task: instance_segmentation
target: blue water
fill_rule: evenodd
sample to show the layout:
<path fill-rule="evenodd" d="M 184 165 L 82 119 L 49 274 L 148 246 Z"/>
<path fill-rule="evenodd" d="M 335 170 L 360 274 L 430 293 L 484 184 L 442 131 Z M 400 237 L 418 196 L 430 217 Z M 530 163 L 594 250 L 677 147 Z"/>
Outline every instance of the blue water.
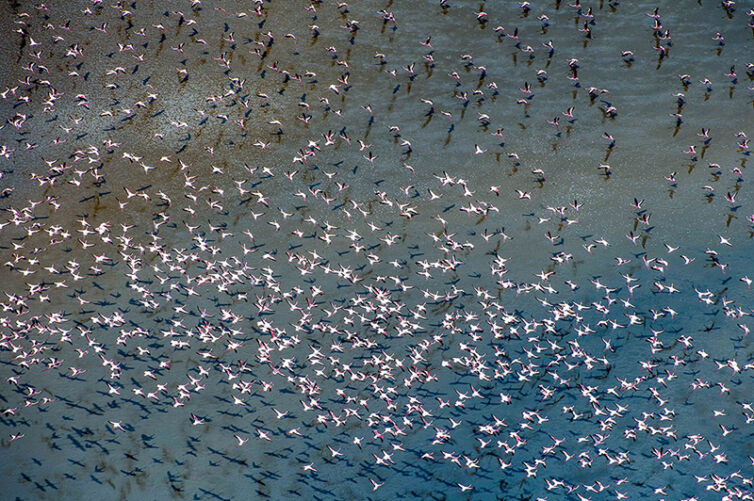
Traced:
<path fill-rule="evenodd" d="M 751 291 L 754 205 L 747 174 L 752 118 L 752 4 L 748 2 L 445 2 L 277 2 L 2 4 L 4 26 L 0 141 L 3 309 L 0 315 L 2 499 L 637 499 L 742 499 L 752 496 Z"/>

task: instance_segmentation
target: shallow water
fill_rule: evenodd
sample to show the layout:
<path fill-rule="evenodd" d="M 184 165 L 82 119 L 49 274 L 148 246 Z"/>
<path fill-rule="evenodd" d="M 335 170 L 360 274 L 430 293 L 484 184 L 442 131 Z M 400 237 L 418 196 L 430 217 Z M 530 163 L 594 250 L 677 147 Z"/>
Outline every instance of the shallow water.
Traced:
<path fill-rule="evenodd" d="M 2 4 L 4 33 L 0 110 L 8 123 L 0 130 L 3 306 L 0 349 L 3 499 L 182 499 L 602 499 L 613 498 L 718 499 L 751 496 L 751 291 L 754 203 L 747 182 L 752 113 L 752 5 L 689 2 L 528 2 L 460 2 L 311 3 L 278 1 L 243 4 L 228 2 Z M 671 39 L 657 39 L 650 16 L 655 6 Z M 383 22 L 380 10 L 392 12 L 395 21 Z"/>

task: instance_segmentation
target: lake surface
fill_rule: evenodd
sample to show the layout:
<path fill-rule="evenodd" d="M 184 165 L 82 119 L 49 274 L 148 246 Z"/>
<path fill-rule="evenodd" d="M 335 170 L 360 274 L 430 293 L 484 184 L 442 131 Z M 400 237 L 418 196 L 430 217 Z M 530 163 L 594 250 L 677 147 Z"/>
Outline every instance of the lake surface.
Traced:
<path fill-rule="evenodd" d="M 754 5 L 750 2 L 325 2 L 257 1 L 4 3 L 0 108 L 0 246 L 3 288 L 0 322 L 0 429 L 4 499 L 638 499 L 732 499 L 752 496 L 753 353 L 751 339 L 754 215 L 748 135 L 754 134 Z"/>

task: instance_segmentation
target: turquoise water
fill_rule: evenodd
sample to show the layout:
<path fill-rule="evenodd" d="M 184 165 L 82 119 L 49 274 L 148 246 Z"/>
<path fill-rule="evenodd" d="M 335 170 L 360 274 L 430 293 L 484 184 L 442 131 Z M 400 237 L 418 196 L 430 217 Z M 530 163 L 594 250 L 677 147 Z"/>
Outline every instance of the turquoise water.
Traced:
<path fill-rule="evenodd" d="M 722 499 L 751 496 L 751 359 L 752 195 L 747 183 L 752 117 L 752 5 L 705 2 L 420 2 L 274 2 L 5 4 L 1 109 L 7 124 L 1 129 L 3 305 L 0 348 L 3 499 L 583 499 Z"/>

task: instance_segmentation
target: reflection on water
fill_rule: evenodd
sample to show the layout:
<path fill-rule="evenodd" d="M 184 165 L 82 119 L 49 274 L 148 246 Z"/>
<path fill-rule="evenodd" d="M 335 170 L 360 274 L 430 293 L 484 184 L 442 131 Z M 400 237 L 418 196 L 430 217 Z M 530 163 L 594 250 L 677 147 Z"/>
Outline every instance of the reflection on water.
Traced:
<path fill-rule="evenodd" d="M 8 499 L 77 499 L 81 496 L 218 499 L 461 499 L 652 496 L 679 499 L 750 496 L 751 357 L 752 195 L 746 184 L 752 116 L 752 14 L 743 4 L 615 2 L 370 2 L 198 2 L 2 4 L 8 35 L 0 44 L 5 58 L 0 105 L 6 124 L 0 131 L 3 277 L 1 425 Z"/>

